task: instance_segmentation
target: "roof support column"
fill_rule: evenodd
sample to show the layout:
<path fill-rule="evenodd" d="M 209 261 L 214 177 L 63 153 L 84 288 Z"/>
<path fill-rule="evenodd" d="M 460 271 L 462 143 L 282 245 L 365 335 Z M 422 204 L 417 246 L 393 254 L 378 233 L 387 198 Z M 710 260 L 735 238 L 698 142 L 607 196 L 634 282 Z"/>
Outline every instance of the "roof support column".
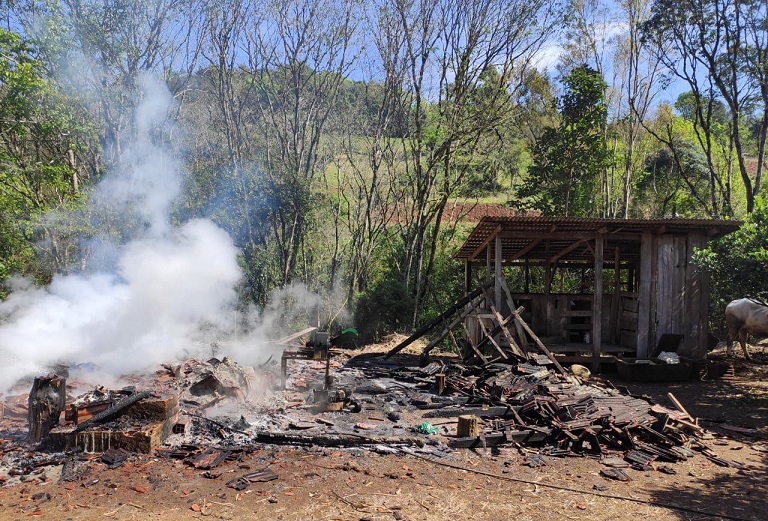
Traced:
<path fill-rule="evenodd" d="M 490 243 L 486 247 L 486 260 L 485 281 L 490 283 L 491 277 L 492 255 Z"/>
<path fill-rule="evenodd" d="M 602 340 L 602 315 L 603 287 L 604 239 L 604 235 L 600 234 L 595 240 L 594 257 L 594 290 L 592 306 L 592 348 L 593 354 L 592 367 L 593 371 L 598 371 Z"/>
<path fill-rule="evenodd" d="M 465 259 L 464 264 L 464 286 L 465 294 L 469 294 L 472 290 L 471 286 L 472 276 L 472 266 L 468 259 Z"/>
<path fill-rule="evenodd" d="M 502 293 L 501 278 L 503 277 L 502 268 L 502 241 L 501 237 L 497 235 L 495 239 L 495 245 L 494 249 L 495 257 L 495 305 L 497 310 L 502 310 Z"/>

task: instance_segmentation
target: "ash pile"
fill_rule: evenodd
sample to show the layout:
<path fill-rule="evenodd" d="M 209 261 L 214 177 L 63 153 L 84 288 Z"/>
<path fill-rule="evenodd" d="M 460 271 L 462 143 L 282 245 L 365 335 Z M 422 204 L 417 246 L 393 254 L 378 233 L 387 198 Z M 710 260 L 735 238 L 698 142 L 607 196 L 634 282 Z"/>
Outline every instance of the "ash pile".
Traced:
<path fill-rule="evenodd" d="M 67 369 L 60 367 L 54 372 L 34 378 L 28 392 L 23 392 L 23 386 L 31 384 L 22 380 L 15 388 L 19 393 L 3 397 L 0 407 L 0 485 L 11 485 L 30 480 L 46 482 L 52 479 L 79 480 L 78 463 L 89 462 L 99 458 L 108 467 L 121 464 L 133 455 L 154 453 L 164 443 L 177 437 L 183 441 L 198 440 L 210 445 L 222 440 L 220 423 L 208 416 L 260 417 L 266 407 L 262 404 L 275 398 L 269 391 L 274 374 L 269 368 L 244 367 L 227 358 L 220 360 L 213 358 L 206 361 L 191 359 L 177 365 L 164 365 L 154 373 L 124 378 L 132 384 L 115 390 L 99 386 L 77 393 L 89 384 L 76 378 L 70 379 Z M 262 427 L 270 425 L 264 421 Z"/>

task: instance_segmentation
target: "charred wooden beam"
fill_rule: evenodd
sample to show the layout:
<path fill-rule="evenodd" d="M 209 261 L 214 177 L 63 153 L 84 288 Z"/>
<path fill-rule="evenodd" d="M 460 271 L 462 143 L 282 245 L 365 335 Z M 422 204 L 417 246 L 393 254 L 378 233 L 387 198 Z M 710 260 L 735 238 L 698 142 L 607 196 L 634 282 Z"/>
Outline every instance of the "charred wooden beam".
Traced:
<path fill-rule="evenodd" d="M 33 443 L 38 443 L 48 435 L 53 427 L 58 425 L 60 416 L 65 407 L 66 393 L 66 379 L 55 375 L 49 375 L 44 377 L 36 377 L 29 395 L 28 402 L 29 440 Z"/>
<path fill-rule="evenodd" d="M 290 445 L 313 445 L 329 447 L 350 447 L 370 445 L 398 445 L 425 446 L 425 439 L 418 437 L 404 437 L 366 436 L 353 433 L 341 433 L 301 434 L 285 432 L 268 432 L 264 431 L 256 434 L 252 440 L 258 443 L 285 444 Z"/>

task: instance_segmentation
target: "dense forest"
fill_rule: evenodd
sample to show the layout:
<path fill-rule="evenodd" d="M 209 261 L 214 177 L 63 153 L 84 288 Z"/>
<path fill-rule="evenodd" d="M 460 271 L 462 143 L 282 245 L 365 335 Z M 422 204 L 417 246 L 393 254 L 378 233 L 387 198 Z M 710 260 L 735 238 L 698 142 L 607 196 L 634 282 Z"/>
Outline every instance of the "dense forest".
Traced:
<path fill-rule="evenodd" d="M 0 10 L 0 294 L 6 299 L 20 283 L 17 274 L 44 285 L 57 274 L 89 273 L 109 268 L 104 243 L 116 249 L 155 228 L 154 212 L 163 212 L 172 227 L 199 217 L 209 219 L 232 236 L 243 276 L 236 289 L 240 306 L 266 306 L 273 291 L 300 283 L 326 298 L 321 324 L 342 320 L 362 325 L 369 335 L 411 327 L 460 294 L 461 271 L 451 257 L 472 225 L 452 216 L 456 209 L 489 203 L 547 215 L 622 218 L 686 217 L 742 219 L 745 229 L 699 255 L 700 264 L 713 272 L 717 299 L 738 291 L 765 297 L 768 277 L 739 276 L 768 271 L 762 178 L 768 127 L 768 4 L 762 0 L 270 0 L 8 0 Z M 162 170 L 178 172 L 179 185 L 168 192 Z M 144 173 L 119 184 L 113 177 L 131 167 Z M 151 103 L 157 92 L 169 93 L 169 103 Z M 148 142 L 166 152 L 155 157 L 142 146 Z"/>

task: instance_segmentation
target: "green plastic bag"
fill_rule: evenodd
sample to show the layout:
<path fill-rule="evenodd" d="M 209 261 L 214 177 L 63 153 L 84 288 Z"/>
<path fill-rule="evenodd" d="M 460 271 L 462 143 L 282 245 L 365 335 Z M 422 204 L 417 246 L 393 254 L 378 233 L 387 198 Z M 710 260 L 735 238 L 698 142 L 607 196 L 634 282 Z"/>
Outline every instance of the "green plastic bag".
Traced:
<path fill-rule="evenodd" d="M 430 434 L 430 435 L 439 433 L 439 428 L 434 426 L 430 423 L 425 421 L 419 425 L 418 430 L 421 433 L 426 434 Z"/>

